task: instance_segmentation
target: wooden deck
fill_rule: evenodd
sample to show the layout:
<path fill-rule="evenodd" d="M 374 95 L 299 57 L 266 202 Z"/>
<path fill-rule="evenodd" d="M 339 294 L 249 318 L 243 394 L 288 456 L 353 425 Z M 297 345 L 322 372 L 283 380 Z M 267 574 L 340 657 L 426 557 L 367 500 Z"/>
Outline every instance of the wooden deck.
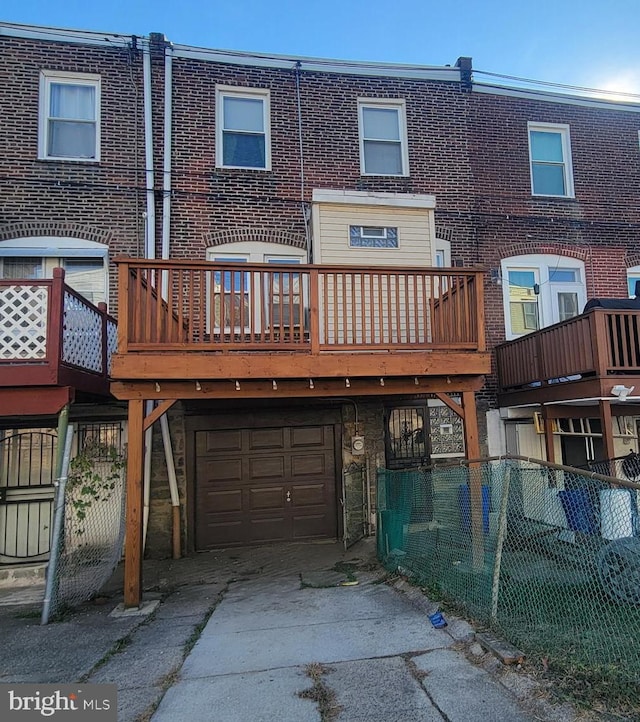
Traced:
<path fill-rule="evenodd" d="M 107 312 L 103 303 L 97 308 L 64 283 L 64 269 L 55 269 L 53 279 L 24 280 L 8 279 L 0 280 L 0 394 L 2 398 L 1 415 L 52 413 L 51 407 L 63 405 L 78 391 L 93 395 L 109 396 L 111 358 L 115 350 L 117 339 L 116 322 Z"/>
<path fill-rule="evenodd" d="M 640 389 L 640 311 L 599 309 L 595 308 L 584 314 L 524 336 L 496 347 L 500 406 L 524 403 L 540 403 L 580 398 L 595 398 L 611 395 L 611 388 L 617 384 L 634 385 Z"/>
<path fill-rule="evenodd" d="M 330 380 L 340 378 L 342 391 L 348 378 L 350 393 L 372 393 L 372 379 L 376 389 L 410 379 L 413 393 L 425 391 L 432 377 L 476 377 L 489 372 L 489 355 L 485 352 L 482 270 L 442 269 L 356 268 L 344 266 L 291 265 L 119 259 L 119 307 L 118 352 L 113 361 L 114 392 L 121 398 L 167 398 L 168 382 L 180 398 L 198 397 L 205 386 L 214 395 L 233 396 L 241 392 L 243 382 L 254 382 L 255 395 L 268 394 L 280 381 L 303 380 L 307 395 L 321 395 L 323 387 L 314 388 L 316 380 L 325 380 L 324 393 Z M 478 388 L 476 379 L 464 389 Z M 289 385 L 290 393 L 302 390 Z"/>

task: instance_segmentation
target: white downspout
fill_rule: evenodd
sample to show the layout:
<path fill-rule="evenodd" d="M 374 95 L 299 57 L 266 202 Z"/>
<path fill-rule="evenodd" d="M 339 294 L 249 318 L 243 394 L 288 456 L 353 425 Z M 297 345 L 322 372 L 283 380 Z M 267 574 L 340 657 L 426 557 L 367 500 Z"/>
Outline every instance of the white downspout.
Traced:
<path fill-rule="evenodd" d="M 145 258 L 155 258 L 155 236 L 156 222 L 154 189 L 155 181 L 154 176 L 152 102 L 151 58 L 149 40 L 145 39 L 142 46 L 143 58 L 143 93 L 144 115 L 145 161 L 146 210 L 145 227 Z M 143 478 L 143 549 L 146 543 L 150 503 L 151 462 L 152 444 L 152 427 L 145 431 L 144 473 Z M 154 406 L 154 401 L 146 401 L 146 416 L 152 411 Z"/>
<path fill-rule="evenodd" d="M 145 143 L 146 204 L 145 243 L 145 258 L 155 258 L 155 211 L 154 188 L 153 143 L 152 108 L 151 62 L 149 41 L 145 40 L 143 46 L 144 129 Z"/>
<path fill-rule="evenodd" d="M 170 255 L 172 164 L 172 73 L 173 48 L 169 42 L 165 46 L 164 120 L 164 129 L 163 188 L 162 244 L 161 255 L 163 260 L 169 259 Z M 172 508 L 172 555 L 174 559 L 179 558 L 181 551 L 180 510 L 180 502 L 171 441 L 167 416 L 163 414 L 160 420 L 168 477 Z M 162 285 L 162 292 L 163 298 L 168 299 L 168 274 L 163 272 Z"/>
<path fill-rule="evenodd" d="M 172 178 L 171 180 L 172 164 L 172 58 L 173 50 L 169 42 L 165 47 L 165 73 L 164 96 L 164 136 L 163 183 L 162 247 L 161 252 L 162 259 L 166 261 L 170 256 L 171 196 Z M 165 272 L 162 282 L 162 294 L 166 300 L 168 288 L 168 278 Z"/>

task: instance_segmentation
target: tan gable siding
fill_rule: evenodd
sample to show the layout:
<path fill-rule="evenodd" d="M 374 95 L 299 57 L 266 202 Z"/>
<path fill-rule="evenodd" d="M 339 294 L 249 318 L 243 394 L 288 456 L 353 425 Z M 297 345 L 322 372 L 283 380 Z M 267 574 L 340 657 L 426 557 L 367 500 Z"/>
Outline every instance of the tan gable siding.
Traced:
<path fill-rule="evenodd" d="M 317 214 L 316 231 L 314 241 L 315 261 L 326 265 L 339 264 L 366 266 L 384 266 L 429 267 L 433 266 L 433 211 L 420 208 L 396 208 L 385 206 L 375 206 L 319 203 L 314 206 L 314 213 Z M 349 230 L 351 225 L 396 227 L 398 231 L 398 248 L 352 248 L 349 244 Z"/>

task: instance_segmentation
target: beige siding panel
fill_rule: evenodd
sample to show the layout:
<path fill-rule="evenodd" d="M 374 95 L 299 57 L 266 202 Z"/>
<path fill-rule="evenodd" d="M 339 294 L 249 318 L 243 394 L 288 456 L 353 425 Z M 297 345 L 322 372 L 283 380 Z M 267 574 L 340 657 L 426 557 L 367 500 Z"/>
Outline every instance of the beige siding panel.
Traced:
<path fill-rule="evenodd" d="M 319 237 L 314 238 L 317 262 L 327 265 L 382 266 L 429 267 L 433 266 L 433 254 L 431 232 L 433 211 L 423 209 L 403 208 L 395 208 L 384 206 L 369 206 L 317 204 L 314 209 L 318 216 L 317 228 Z M 385 248 L 352 248 L 349 244 L 349 229 L 351 225 L 396 227 L 398 231 L 399 247 L 391 249 Z"/>

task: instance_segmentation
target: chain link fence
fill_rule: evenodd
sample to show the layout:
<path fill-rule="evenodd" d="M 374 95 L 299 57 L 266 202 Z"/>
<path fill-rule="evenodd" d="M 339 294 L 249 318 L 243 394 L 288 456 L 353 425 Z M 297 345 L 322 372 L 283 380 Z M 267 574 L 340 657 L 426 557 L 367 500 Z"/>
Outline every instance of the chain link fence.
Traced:
<path fill-rule="evenodd" d="M 378 555 L 388 569 L 407 574 L 429 590 L 463 607 L 473 618 L 494 629 L 533 658 L 595 696 L 636 706 L 640 701 L 640 527 L 638 508 L 639 484 L 629 481 L 630 473 L 617 479 L 590 472 L 514 457 L 408 471 L 381 470 L 378 475 Z"/>
<path fill-rule="evenodd" d="M 99 424 L 82 428 L 77 443 L 79 452 L 65 463 L 56 493 L 55 512 L 61 519 L 54 523 L 54 534 L 51 545 L 52 553 L 47 572 L 47 593 L 43 615 L 43 624 L 57 616 L 66 608 L 76 606 L 94 596 L 110 578 L 122 556 L 125 526 L 124 521 L 126 478 L 126 465 L 120 442 L 120 425 Z"/>

